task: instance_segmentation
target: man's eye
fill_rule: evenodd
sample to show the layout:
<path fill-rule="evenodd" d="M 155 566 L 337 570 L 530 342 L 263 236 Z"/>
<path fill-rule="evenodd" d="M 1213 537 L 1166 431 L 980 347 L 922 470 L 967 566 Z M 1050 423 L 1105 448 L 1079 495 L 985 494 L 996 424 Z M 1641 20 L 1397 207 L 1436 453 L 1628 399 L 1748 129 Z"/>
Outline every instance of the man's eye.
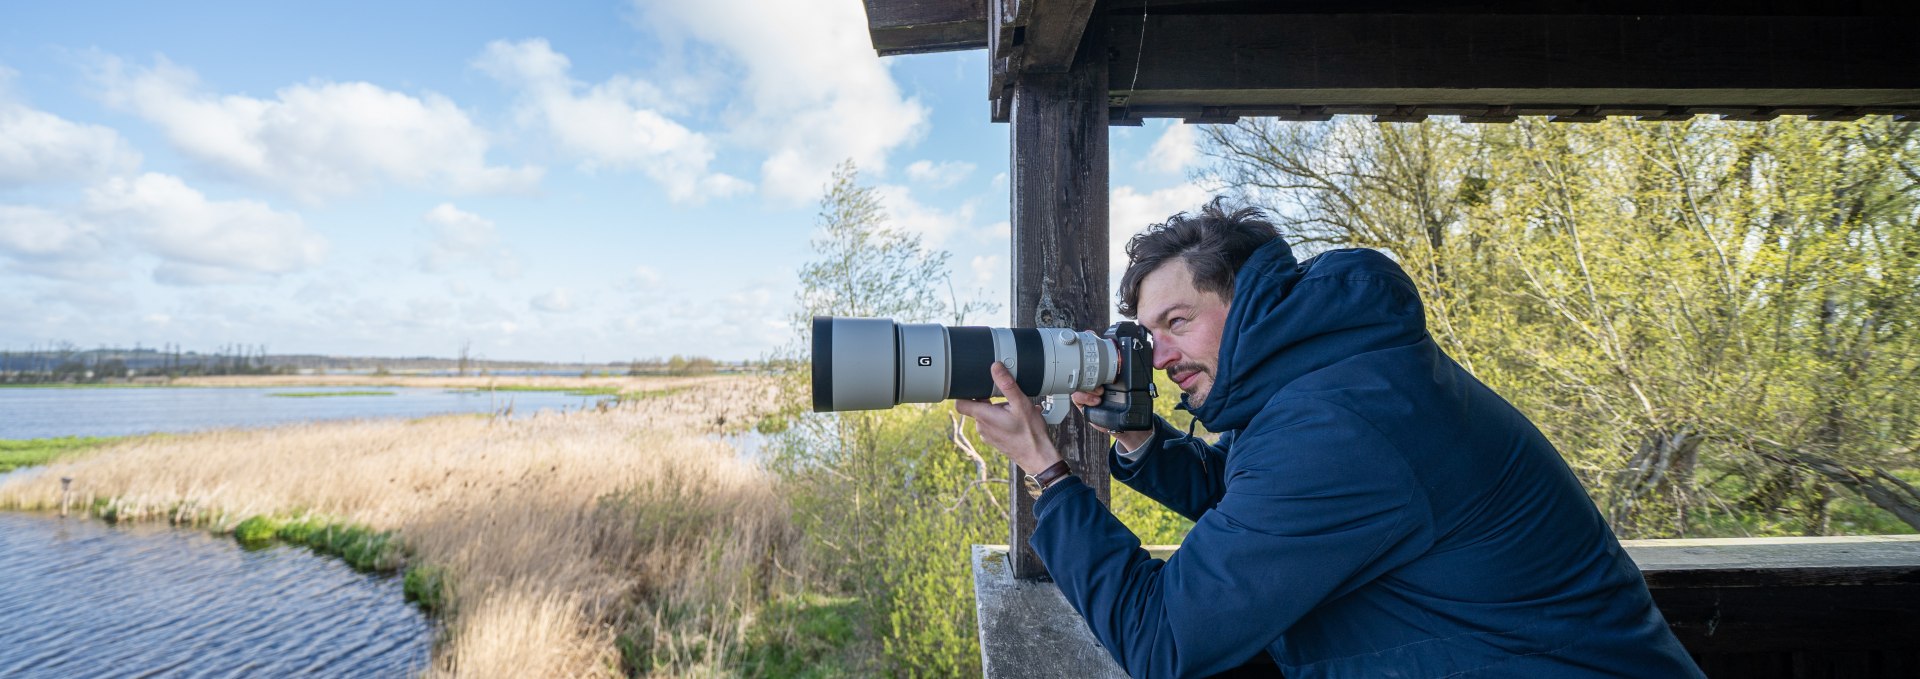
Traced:
<path fill-rule="evenodd" d="M 1177 317 L 1169 321 L 1169 328 L 1177 328 L 1182 326 L 1187 319 L 1181 317 Z"/>

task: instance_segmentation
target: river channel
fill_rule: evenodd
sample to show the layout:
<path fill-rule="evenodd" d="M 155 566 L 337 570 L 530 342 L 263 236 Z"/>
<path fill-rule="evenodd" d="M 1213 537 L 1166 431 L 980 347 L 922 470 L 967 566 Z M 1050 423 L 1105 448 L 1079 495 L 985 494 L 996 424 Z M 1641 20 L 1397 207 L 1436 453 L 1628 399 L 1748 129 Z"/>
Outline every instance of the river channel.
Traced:
<path fill-rule="evenodd" d="M 431 643 L 430 625 L 416 609 L 403 601 L 398 577 L 359 574 L 337 560 L 285 545 L 251 552 L 208 532 L 152 526 L 114 527 L 95 520 L 0 512 L 0 677 L 185 676 L 410 676 L 426 666 Z"/>
<path fill-rule="evenodd" d="M 0 439 L 25 439 L 70 436 L 115 436 L 160 432 L 174 433 L 226 427 L 255 427 L 298 422 L 379 417 L 415 417 L 451 413 L 497 413 L 509 410 L 516 417 L 547 409 L 578 409 L 608 398 L 556 392 L 486 392 L 413 387 L 146 387 L 142 388 L 0 388 Z M 348 395 L 317 397 L 290 397 L 285 394 L 350 393 L 368 391 L 382 392 L 378 395 Z"/>

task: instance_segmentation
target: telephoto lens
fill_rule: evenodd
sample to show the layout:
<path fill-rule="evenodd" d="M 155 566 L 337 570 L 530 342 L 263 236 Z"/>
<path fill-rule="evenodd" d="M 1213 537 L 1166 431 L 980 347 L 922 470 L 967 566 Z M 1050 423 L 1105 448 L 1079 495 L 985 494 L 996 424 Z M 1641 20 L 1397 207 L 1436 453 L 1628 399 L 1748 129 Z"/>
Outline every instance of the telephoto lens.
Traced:
<path fill-rule="evenodd" d="M 1034 398 L 1088 390 L 1114 381 L 1124 358 L 1113 341 L 1093 332 L 1054 328 L 1006 328 L 895 323 L 892 319 L 815 316 L 812 322 L 812 366 L 813 410 L 819 412 L 884 409 L 903 403 L 928 403 L 951 399 L 973 399 L 1001 396 L 991 379 L 990 364 L 997 361 L 1007 366 L 1023 393 Z"/>

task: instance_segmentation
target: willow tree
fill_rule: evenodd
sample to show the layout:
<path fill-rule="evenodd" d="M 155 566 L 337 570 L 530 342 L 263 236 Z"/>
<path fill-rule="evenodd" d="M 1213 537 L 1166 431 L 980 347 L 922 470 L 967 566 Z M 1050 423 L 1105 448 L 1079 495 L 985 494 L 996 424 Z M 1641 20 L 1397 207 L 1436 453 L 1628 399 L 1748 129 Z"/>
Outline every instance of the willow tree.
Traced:
<path fill-rule="evenodd" d="M 1623 534 L 1829 533 L 1835 485 L 1920 528 L 1920 495 L 1901 474 L 1912 474 L 1920 421 L 1909 398 L 1920 385 L 1912 325 L 1917 319 L 1916 149 L 1911 127 L 1882 120 L 1845 124 L 1785 120 L 1758 124 L 1709 121 L 1564 125 L 1525 120 L 1510 125 L 1325 123 L 1254 121 L 1209 129 L 1202 147 L 1212 161 L 1204 177 L 1255 202 L 1275 205 L 1294 238 L 1313 247 L 1360 246 L 1384 249 L 1403 262 L 1427 298 L 1435 338 L 1468 368 L 1526 411 L 1556 443 Z"/>

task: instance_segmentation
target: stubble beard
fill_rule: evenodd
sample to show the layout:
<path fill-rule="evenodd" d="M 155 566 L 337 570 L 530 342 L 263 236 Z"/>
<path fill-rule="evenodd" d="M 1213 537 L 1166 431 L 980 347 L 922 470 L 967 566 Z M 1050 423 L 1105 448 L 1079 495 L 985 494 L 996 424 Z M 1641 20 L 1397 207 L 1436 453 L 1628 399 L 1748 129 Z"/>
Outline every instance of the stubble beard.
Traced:
<path fill-rule="evenodd" d="M 1213 375 L 1211 369 L 1199 364 L 1173 365 L 1173 372 L 1189 371 L 1206 378 L 1197 384 L 1195 390 L 1190 392 L 1185 392 L 1188 408 L 1197 408 L 1204 404 L 1213 385 Z"/>

